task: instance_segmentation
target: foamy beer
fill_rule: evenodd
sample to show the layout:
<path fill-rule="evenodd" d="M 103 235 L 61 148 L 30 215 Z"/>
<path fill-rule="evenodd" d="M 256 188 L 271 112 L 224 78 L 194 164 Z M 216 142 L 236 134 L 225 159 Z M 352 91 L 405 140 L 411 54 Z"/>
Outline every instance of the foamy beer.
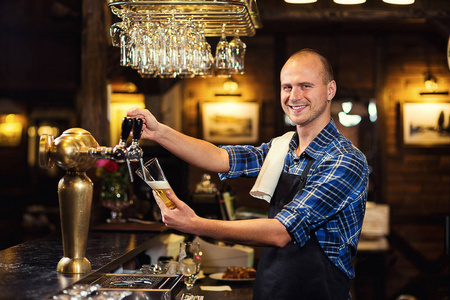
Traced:
<path fill-rule="evenodd" d="M 144 168 L 139 168 L 136 172 L 140 178 L 144 180 L 158 195 L 170 209 L 177 208 L 175 204 L 167 198 L 166 193 L 169 189 L 173 194 L 173 191 L 170 185 L 165 176 L 157 158 L 153 158 L 144 164 Z M 145 178 L 144 175 L 144 171 L 145 173 Z"/>
<path fill-rule="evenodd" d="M 164 202 L 166 206 L 172 209 L 176 208 L 176 205 L 170 200 L 168 198 L 166 194 L 167 191 L 171 191 L 173 194 L 173 192 L 168 182 L 169 181 L 146 181 L 146 182 L 157 194 Z"/>

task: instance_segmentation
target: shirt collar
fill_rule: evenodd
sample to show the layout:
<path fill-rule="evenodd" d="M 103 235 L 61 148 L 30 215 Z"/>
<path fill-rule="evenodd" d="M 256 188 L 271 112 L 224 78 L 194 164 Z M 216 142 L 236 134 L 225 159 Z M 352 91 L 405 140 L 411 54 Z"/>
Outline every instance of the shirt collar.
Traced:
<path fill-rule="evenodd" d="M 320 132 L 307 147 L 304 152 L 304 154 L 312 158 L 317 159 L 322 156 L 329 144 L 331 140 L 333 140 L 339 132 L 337 128 L 333 119 L 331 120 Z M 291 140 L 289 147 L 289 151 L 293 151 L 294 154 L 298 146 L 298 134 L 296 131 Z"/>

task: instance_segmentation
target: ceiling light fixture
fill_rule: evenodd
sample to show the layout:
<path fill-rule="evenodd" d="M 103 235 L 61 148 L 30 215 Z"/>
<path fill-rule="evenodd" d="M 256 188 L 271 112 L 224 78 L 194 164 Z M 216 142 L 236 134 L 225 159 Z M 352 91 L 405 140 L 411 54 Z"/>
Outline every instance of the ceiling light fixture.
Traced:
<path fill-rule="evenodd" d="M 366 0 L 333 0 L 334 2 L 338 4 L 349 5 L 361 4 L 366 2 Z"/>
<path fill-rule="evenodd" d="M 389 4 L 400 5 L 408 5 L 412 4 L 416 1 L 414 0 L 381 0 L 384 2 Z M 333 0 L 335 3 L 345 5 L 349 5 L 362 4 L 366 2 L 366 0 Z M 317 2 L 317 0 L 283 0 L 287 3 L 294 4 L 308 4 Z"/>
<path fill-rule="evenodd" d="M 317 0 L 285 0 L 286 3 L 295 4 L 306 4 L 313 3 L 317 2 Z"/>
<path fill-rule="evenodd" d="M 382 1 L 389 4 L 402 5 L 409 5 L 414 3 L 416 1 L 414 0 L 384 0 Z"/>

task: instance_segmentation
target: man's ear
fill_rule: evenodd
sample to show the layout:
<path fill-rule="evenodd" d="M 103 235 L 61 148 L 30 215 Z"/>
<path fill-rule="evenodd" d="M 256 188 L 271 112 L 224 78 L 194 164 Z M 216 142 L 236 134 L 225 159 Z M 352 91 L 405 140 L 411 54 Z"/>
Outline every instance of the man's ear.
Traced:
<path fill-rule="evenodd" d="M 330 101 L 334 98 L 335 95 L 337 90 L 337 86 L 335 81 L 333 80 L 329 82 L 327 87 L 328 89 L 328 96 L 327 100 Z"/>

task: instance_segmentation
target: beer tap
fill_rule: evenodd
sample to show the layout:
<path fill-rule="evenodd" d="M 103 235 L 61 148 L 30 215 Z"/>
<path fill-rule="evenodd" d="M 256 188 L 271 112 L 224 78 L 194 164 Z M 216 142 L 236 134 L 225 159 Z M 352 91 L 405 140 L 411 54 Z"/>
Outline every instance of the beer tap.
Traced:
<path fill-rule="evenodd" d="M 132 137 L 132 141 L 131 145 L 127 148 L 128 156 L 129 161 L 137 161 L 139 162 L 142 169 L 144 169 L 143 158 L 143 151 L 141 147 L 139 145 L 139 141 L 142 133 L 143 121 L 143 120 L 139 118 L 135 118 L 137 119 L 134 119 L 132 133 L 133 131 Z M 143 172 L 144 180 L 146 180 L 146 176 L 145 172 Z M 130 178 L 133 183 L 133 178 L 130 172 Z"/>
<path fill-rule="evenodd" d="M 112 149 L 112 159 L 119 163 L 128 161 L 127 162 L 128 167 L 129 165 L 128 159 L 128 154 L 126 146 L 126 143 L 132 129 L 133 128 L 134 120 L 131 118 L 124 117 L 122 121 L 121 132 L 119 143 Z"/>
<path fill-rule="evenodd" d="M 130 164 L 130 160 L 128 150 L 126 147 L 126 142 L 135 123 L 133 118 L 130 118 L 124 117 L 122 121 L 121 134 L 119 142 L 113 149 L 113 159 L 117 162 L 126 162 L 127 168 L 129 172 L 130 177 L 130 181 L 133 182 L 133 176 Z"/>
<path fill-rule="evenodd" d="M 86 174 L 87 170 L 94 166 L 96 159 L 109 159 L 119 162 L 126 162 L 130 175 L 131 182 L 133 178 L 129 161 L 139 161 L 143 167 L 143 152 L 139 145 L 139 141 L 143 125 L 143 120 L 124 117 L 122 123 L 120 142 L 115 147 L 101 147 L 89 132 L 81 128 L 74 128 L 64 131 L 60 137 L 56 138 L 45 134 L 41 136 L 39 146 L 39 163 L 42 168 L 52 168 L 55 164 L 67 171 L 58 184 L 58 195 L 59 201 L 64 254 L 57 266 L 57 271 L 63 273 L 86 273 L 91 271 L 91 265 L 85 254 L 93 192 L 93 183 Z M 126 148 L 126 141 L 133 128 L 133 135 L 131 147 Z"/>

